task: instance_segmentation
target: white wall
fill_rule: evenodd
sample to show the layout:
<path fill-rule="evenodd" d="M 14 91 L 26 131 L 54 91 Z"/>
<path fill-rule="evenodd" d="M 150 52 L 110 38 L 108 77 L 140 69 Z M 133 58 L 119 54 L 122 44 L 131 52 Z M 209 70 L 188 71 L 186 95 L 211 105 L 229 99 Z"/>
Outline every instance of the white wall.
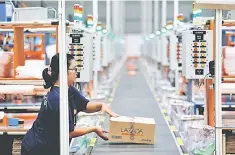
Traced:
<path fill-rule="evenodd" d="M 126 42 L 126 50 L 127 56 L 140 56 L 141 50 L 141 45 L 143 41 L 142 40 L 140 35 L 138 34 L 130 34 L 128 35 L 127 35 L 125 40 Z"/>

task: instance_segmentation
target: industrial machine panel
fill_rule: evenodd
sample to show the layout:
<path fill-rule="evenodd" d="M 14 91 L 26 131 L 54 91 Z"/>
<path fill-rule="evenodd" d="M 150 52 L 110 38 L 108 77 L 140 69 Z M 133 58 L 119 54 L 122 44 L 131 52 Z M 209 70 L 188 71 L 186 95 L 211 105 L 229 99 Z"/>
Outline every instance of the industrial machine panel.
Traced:
<path fill-rule="evenodd" d="M 92 44 L 92 39 L 93 39 L 91 34 L 75 33 L 67 33 L 67 40 L 66 38 L 67 44 L 67 52 L 74 55 L 76 63 L 76 65 L 77 77 L 76 82 L 89 82 L 92 78 Z"/>
<path fill-rule="evenodd" d="M 208 77 L 210 76 L 206 76 L 209 74 L 209 62 L 212 61 L 212 46 L 213 48 L 212 39 L 212 31 L 208 30 L 189 30 L 184 32 L 183 37 L 183 72 L 184 76 L 188 79 L 203 79 Z"/>
<path fill-rule="evenodd" d="M 27 8 L 14 8 L 13 20 L 16 21 L 47 21 L 48 19 L 48 10 L 47 8 L 39 7 L 29 7 Z M 29 16 L 32 15 L 34 16 Z"/>
<path fill-rule="evenodd" d="M 101 35 L 100 37 L 97 33 L 94 37 L 94 46 L 93 51 L 94 49 L 93 54 L 94 54 L 93 57 L 94 55 L 93 71 L 100 71 L 101 69 Z"/>

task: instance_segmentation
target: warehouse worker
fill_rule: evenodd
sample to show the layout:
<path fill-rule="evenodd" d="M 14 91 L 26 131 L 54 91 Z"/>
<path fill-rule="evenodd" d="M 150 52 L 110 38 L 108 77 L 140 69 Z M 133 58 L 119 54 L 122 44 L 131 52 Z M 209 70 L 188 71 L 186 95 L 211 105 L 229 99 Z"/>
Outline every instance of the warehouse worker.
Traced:
<path fill-rule="evenodd" d="M 60 142 L 64 143 L 60 139 L 60 115 L 59 117 L 60 99 L 59 68 L 59 54 L 57 54 L 52 57 L 50 67 L 43 70 L 43 78 L 45 82 L 44 86 L 46 89 L 50 88 L 50 90 L 43 100 L 39 113 L 37 118 L 33 124 L 32 128 L 28 131 L 24 138 L 22 142 L 21 155 L 59 155 L 60 149 Z M 72 86 L 75 81 L 76 75 L 75 65 L 75 61 L 73 56 L 67 53 L 68 79 L 68 86 L 69 108 L 69 135 L 70 139 L 76 137 L 84 135 L 89 133 L 94 132 L 100 137 L 104 140 L 108 140 L 108 137 L 103 134 L 105 133 L 100 127 L 93 127 L 83 128 L 75 127 L 75 117 L 78 112 L 83 111 L 90 113 L 101 111 L 101 110 L 113 117 L 117 117 L 118 115 L 109 109 L 107 105 L 103 103 L 91 102 L 81 95 L 79 91 L 74 87 Z"/>

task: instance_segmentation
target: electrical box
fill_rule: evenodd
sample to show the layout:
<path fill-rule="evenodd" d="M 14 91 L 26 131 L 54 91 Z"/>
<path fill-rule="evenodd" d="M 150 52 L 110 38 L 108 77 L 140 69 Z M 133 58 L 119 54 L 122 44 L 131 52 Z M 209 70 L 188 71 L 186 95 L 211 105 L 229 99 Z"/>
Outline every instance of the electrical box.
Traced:
<path fill-rule="evenodd" d="M 92 68 L 93 70 L 92 61 L 92 45 L 93 37 L 91 34 L 77 33 L 67 33 L 66 37 L 68 53 L 73 54 L 75 58 L 76 64 L 77 77 L 76 82 L 89 82 L 92 78 Z"/>
<path fill-rule="evenodd" d="M 97 33 L 94 37 L 94 46 L 93 57 L 94 55 L 93 60 L 94 60 L 93 67 L 93 71 L 100 71 L 101 69 L 101 35 L 100 37 Z"/>
<path fill-rule="evenodd" d="M 183 56 L 182 51 L 182 43 L 178 38 L 177 44 L 176 48 L 177 46 L 176 56 L 178 68 L 179 71 L 182 71 L 182 54 Z"/>
<path fill-rule="evenodd" d="M 93 40 L 92 44 L 93 42 L 92 47 L 92 65 L 93 67 L 92 72 L 94 70 L 95 56 L 95 36 L 93 34 Z"/>
<path fill-rule="evenodd" d="M 26 8 L 16 8 L 14 9 L 13 20 L 16 21 L 47 21 L 48 19 L 48 8 L 40 7 L 28 7 Z"/>
<path fill-rule="evenodd" d="M 183 31 L 182 40 L 183 48 L 182 46 L 183 58 L 183 75 L 184 75 L 186 79 L 203 79 L 208 77 L 210 76 L 206 76 L 209 74 L 209 62 L 213 59 L 212 55 L 213 51 L 212 52 L 213 46 L 213 40 L 212 31 L 210 30 L 188 30 L 184 32 Z"/>

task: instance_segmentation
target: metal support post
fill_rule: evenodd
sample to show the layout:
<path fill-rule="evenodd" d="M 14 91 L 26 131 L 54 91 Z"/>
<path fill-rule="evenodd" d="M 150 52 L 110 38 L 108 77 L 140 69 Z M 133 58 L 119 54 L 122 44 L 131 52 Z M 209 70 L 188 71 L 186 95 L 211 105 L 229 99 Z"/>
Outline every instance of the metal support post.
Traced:
<path fill-rule="evenodd" d="M 167 1 L 166 0 L 162 0 L 162 15 L 161 22 L 161 26 L 164 27 L 166 26 L 167 14 Z"/>
<path fill-rule="evenodd" d="M 106 47 L 104 47 L 104 51 L 103 60 L 105 60 L 104 63 L 105 69 L 104 67 L 105 76 L 107 73 L 107 67 L 109 63 L 110 51 L 111 47 L 110 49 L 110 41 L 107 37 L 107 35 L 104 39 L 104 44 L 102 44 Z M 110 33 L 111 31 L 111 4 L 110 0 L 106 0 L 106 27 L 107 33 Z"/>
<path fill-rule="evenodd" d="M 222 52 L 222 10 L 216 10 L 215 15 L 215 36 L 214 34 L 215 40 L 215 63 L 215 81 L 214 79 L 215 85 L 215 117 L 216 135 L 216 155 L 222 155 L 222 118 L 221 99 L 221 85 L 222 67 L 222 56 L 221 58 Z"/>
<path fill-rule="evenodd" d="M 60 75 L 59 74 L 60 80 L 60 154 L 63 155 L 69 155 L 69 125 L 68 120 L 69 122 L 68 111 L 68 93 L 67 74 L 67 56 L 65 50 L 66 52 L 66 42 L 65 38 L 66 34 L 66 27 L 65 0 L 59 0 L 58 2 L 59 22 L 59 48 L 59 52 L 60 54 L 59 59 L 59 63 L 60 71 L 59 69 Z"/>
<path fill-rule="evenodd" d="M 159 1 L 154 1 L 154 29 L 155 31 L 159 30 L 159 12 L 158 14 L 159 10 Z M 153 42 L 153 48 L 154 46 L 153 50 L 153 54 L 152 56 L 154 60 L 157 60 L 157 56 L 159 55 L 156 53 L 160 51 L 157 51 L 157 47 L 158 45 L 157 46 L 157 41 L 159 38 L 160 37 L 156 37 L 156 41 Z"/>
<path fill-rule="evenodd" d="M 147 15 L 148 21 L 147 19 L 148 29 L 148 34 L 152 34 L 153 32 L 153 11 L 152 4 L 152 0 L 148 0 L 150 1 L 147 1 Z M 153 44 L 154 41 L 151 39 L 150 45 L 147 47 L 149 48 L 148 52 L 148 56 L 150 61 L 148 62 L 151 62 L 152 58 L 153 53 L 152 55 L 154 49 Z"/>
<path fill-rule="evenodd" d="M 180 95 L 180 91 L 179 80 L 179 67 L 177 62 L 175 69 L 175 85 L 176 95 Z M 177 26 L 177 21 L 178 23 L 177 17 L 179 13 L 179 0 L 174 0 L 174 30 Z M 175 50 L 175 54 L 174 57 L 176 58 L 176 56 L 177 52 Z M 176 59 L 174 60 L 177 61 Z"/>
<path fill-rule="evenodd" d="M 96 65 L 94 72 L 93 71 L 94 78 L 93 93 L 93 97 L 97 98 L 95 97 L 97 97 L 98 81 L 98 74 L 97 67 Z M 94 22 L 95 28 L 96 28 L 98 21 L 98 0 L 93 0 L 93 12 Z M 99 40 L 96 40 L 100 37 L 95 37 L 95 46 L 97 46 L 97 41 Z M 97 63 L 96 62 L 100 59 L 95 58 L 95 65 L 99 64 Z M 95 57 L 97 57 L 97 54 L 99 56 L 97 53 L 101 51 L 95 51 Z M 99 48 L 95 48 L 95 50 L 99 50 Z M 96 35 L 98 35 L 97 33 Z"/>
<path fill-rule="evenodd" d="M 110 0 L 106 0 L 106 27 L 107 31 L 111 31 L 111 4 Z"/>
<path fill-rule="evenodd" d="M 142 5 L 141 3 L 141 7 L 142 19 L 141 17 L 142 21 L 142 36 L 145 36 L 146 34 L 146 6 L 145 8 L 146 4 L 146 1 L 141 1 Z M 142 55 L 145 57 L 146 49 L 146 42 L 143 43 Z"/>
<path fill-rule="evenodd" d="M 122 30 L 121 34 L 124 35 L 125 33 L 125 26 L 126 14 L 125 16 L 126 12 L 126 5 L 125 7 L 126 2 L 125 1 L 121 1 L 122 5 Z"/>
<path fill-rule="evenodd" d="M 164 69 L 163 67 L 167 65 L 167 61 L 165 60 L 167 56 L 167 49 L 165 34 L 162 34 L 161 37 L 161 56 L 162 74 L 160 74 L 164 77 L 162 78 L 165 78 L 165 74 L 163 70 Z M 162 0 L 162 20 L 161 24 L 162 28 L 166 26 L 167 14 L 167 0 Z"/>
<path fill-rule="evenodd" d="M 98 0 L 93 0 L 93 14 L 94 28 L 93 26 L 94 30 L 96 30 L 96 27 L 98 23 Z"/>
<path fill-rule="evenodd" d="M 160 36 L 157 36 L 156 43 L 157 47 L 156 49 L 157 53 L 156 56 L 157 64 L 158 66 L 157 65 L 158 70 L 157 75 L 157 79 L 160 79 L 160 71 L 161 55 L 161 41 Z M 160 28 L 160 12 L 159 14 L 160 5 L 159 1 L 154 1 L 154 5 L 155 3 L 154 7 L 156 8 L 154 8 L 155 12 L 154 10 L 155 18 L 155 27 L 156 31 L 161 31 Z"/>
<path fill-rule="evenodd" d="M 177 17 L 179 13 L 179 0 L 174 0 L 174 26 L 176 29 L 177 25 L 177 20 L 178 22 Z"/>
<path fill-rule="evenodd" d="M 142 36 L 145 36 L 145 9 L 144 5 L 145 7 L 145 2 L 143 1 L 141 1 L 141 9 L 142 19 L 141 17 L 142 25 Z"/>
<path fill-rule="evenodd" d="M 160 8 L 159 3 L 160 5 L 159 1 L 157 1 L 155 0 L 154 3 L 154 16 L 155 14 L 154 23 L 155 31 L 160 31 L 159 22 L 160 24 L 160 15 L 159 10 Z M 158 64 L 159 64 L 161 60 L 161 55 L 160 57 L 161 52 L 160 47 L 160 40 L 159 36 L 157 36 L 156 41 L 156 53 L 155 58 L 158 66 Z M 157 79 L 159 77 L 159 73 L 157 71 L 157 77 L 158 75 Z M 159 69 L 159 66 L 158 67 Z"/>
<path fill-rule="evenodd" d="M 113 31 L 115 34 L 119 34 L 120 30 L 119 31 L 120 26 L 119 28 L 120 23 L 119 22 L 120 18 L 119 15 L 120 17 L 119 13 L 120 9 L 119 11 L 120 6 L 119 8 L 120 4 L 120 1 L 113 1 L 113 3 L 112 7 L 113 5 L 112 12 L 113 17 L 112 20 L 113 18 L 112 23 L 113 21 L 112 25 Z M 116 46 L 116 42 L 113 42 L 115 48 L 113 48 L 111 54 L 112 52 L 111 57 L 111 61 L 113 61 L 114 57 L 114 55 L 116 52 L 117 51 Z"/>

